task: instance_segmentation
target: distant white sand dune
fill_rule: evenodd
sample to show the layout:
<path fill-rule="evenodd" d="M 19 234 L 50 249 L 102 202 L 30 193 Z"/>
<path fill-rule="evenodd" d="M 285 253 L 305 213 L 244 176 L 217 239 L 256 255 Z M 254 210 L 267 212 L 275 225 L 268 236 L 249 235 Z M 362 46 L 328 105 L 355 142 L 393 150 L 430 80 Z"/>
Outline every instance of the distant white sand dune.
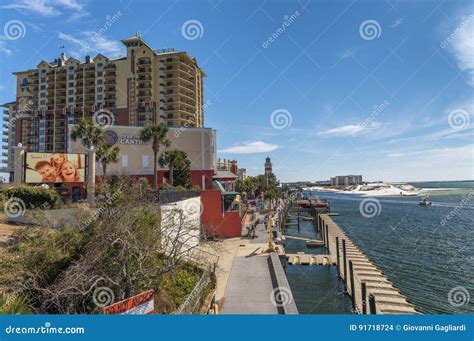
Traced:
<path fill-rule="evenodd" d="M 411 185 L 405 184 L 398 184 L 376 183 L 367 184 L 354 186 L 347 186 L 345 189 L 341 188 L 335 188 L 321 187 L 317 186 L 308 188 L 307 190 L 320 191 L 324 191 L 340 193 L 349 194 L 354 194 L 366 196 L 416 196 L 420 194 L 420 190 Z"/>

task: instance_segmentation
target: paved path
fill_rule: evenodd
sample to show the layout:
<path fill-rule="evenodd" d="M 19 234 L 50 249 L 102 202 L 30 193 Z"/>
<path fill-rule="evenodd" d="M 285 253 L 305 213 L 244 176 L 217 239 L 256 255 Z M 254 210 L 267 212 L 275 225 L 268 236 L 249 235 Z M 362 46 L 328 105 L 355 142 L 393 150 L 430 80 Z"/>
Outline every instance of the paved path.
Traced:
<path fill-rule="evenodd" d="M 268 231 L 265 231 L 263 223 L 261 223 L 257 226 L 255 239 L 243 239 L 238 249 L 232 265 L 229 278 L 225 292 L 223 306 L 221 312 L 223 314 L 278 314 L 277 308 L 272 304 L 271 299 L 273 288 L 268 265 L 268 254 L 261 254 L 268 248 Z M 263 222 L 263 216 L 257 215 L 257 216 Z M 245 229 L 242 234 L 247 234 Z"/>

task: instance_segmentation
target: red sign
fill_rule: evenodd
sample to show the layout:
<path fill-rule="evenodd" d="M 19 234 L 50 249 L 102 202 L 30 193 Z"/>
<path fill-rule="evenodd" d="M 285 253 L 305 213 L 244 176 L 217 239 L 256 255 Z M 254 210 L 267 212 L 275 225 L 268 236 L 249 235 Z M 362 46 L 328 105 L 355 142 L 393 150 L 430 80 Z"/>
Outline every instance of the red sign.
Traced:
<path fill-rule="evenodd" d="M 154 312 L 154 290 L 150 290 L 134 296 L 106 307 L 104 307 L 104 314 L 150 314 Z"/>

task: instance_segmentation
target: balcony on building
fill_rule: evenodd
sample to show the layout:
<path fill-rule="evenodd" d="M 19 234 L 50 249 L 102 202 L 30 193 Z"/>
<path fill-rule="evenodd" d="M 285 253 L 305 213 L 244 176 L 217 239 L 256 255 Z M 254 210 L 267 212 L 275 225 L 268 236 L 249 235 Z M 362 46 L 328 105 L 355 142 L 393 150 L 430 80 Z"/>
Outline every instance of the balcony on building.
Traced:
<path fill-rule="evenodd" d="M 151 71 L 151 67 L 139 67 L 137 70 L 137 74 L 141 74 L 150 73 Z"/>

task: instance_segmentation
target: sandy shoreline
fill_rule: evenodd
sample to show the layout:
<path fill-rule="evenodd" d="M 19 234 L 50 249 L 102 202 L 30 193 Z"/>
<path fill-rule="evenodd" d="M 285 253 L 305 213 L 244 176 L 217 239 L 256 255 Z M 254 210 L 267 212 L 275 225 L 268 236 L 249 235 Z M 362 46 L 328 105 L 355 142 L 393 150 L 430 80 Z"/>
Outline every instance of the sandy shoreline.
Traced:
<path fill-rule="evenodd" d="M 396 184 L 398 185 L 383 183 L 374 183 L 372 184 L 361 185 L 353 186 L 347 186 L 344 188 L 338 188 L 324 187 L 318 186 L 306 188 L 303 190 L 331 192 L 346 194 L 353 194 L 358 195 L 375 197 L 388 196 L 416 196 L 420 195 L 422 191 L 418 189 L 413 186 L 406 184 Z"/>

